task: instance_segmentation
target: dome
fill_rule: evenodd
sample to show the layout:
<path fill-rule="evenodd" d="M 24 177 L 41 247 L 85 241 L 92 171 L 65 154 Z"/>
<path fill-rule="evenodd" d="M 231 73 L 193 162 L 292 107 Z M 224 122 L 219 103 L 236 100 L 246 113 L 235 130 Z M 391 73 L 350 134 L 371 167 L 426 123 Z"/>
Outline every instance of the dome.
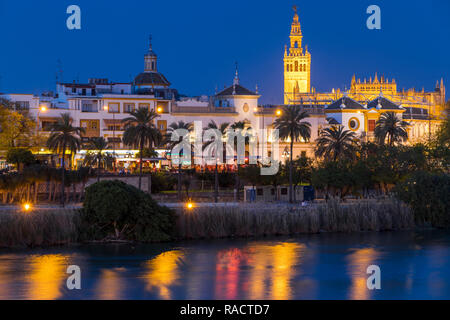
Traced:
<path fill-rule="evenodd" d="M 170 86 L 170 82 L 165 78 L 165 76 L 158 72 L 143 72 L 136 76 L 134 80 L 134 84 L 139 86 L 140 85 L 162 86 Z"/>

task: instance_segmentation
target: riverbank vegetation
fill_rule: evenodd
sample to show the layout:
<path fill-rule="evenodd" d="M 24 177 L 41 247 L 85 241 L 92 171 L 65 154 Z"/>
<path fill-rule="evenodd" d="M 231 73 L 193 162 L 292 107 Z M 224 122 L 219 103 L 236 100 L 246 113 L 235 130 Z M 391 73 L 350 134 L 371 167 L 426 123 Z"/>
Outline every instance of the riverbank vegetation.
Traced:
<path fill-rule="evenodd" d="M 0 247 L 30 247 L 60 245 L 65 245 L 78 242 L 80 238 L 79 231 L 80 220 L 78 211 L 69 209 L 34 210 L 29 212 L 18 209 L 9 211 L 3 210 L 0 215 Z"/>
<path fill-rule="evenodd" d="M 207 239 L 233 237 L 258 237 L 280 235 L 310 234 L 324 232 L 351 232 L 408 230 L 415 229 L 414 217 L 409 207 L 396 200 L 375 201 L 371 200 L 362 202 L 340 203 L 337 198 L 321 204 L 304 207 L 274 204 L 266 205 L 225 206 L 180 208 L 175 211 L 156 204 L 147 194 L 136 192 L 138 189 L 125 184 L 108 181 L 104 181 L 93 190 L 87 189 L 87 203 L 83 209 L 50 209 L 31 212 L 19 211 L 3 212 L 0 216 L 0 247 L 26 246 L 31 247 L 76 243 L 129 241 L 138 242 L 154 242 L 191 239 Z M 98 197 L 105 199 L 92 208 L 93 201 Z M 122 202 L 122 197 L 128 199 Z"/>
<path fill-rule="evenodd" d="M 260 204 L 243 206 L 203 207 L 191 209 L 179 209 L 175 236 L 180 239 L 203 239 L 233 237 L 255 237 L 275 235 L 292 235 L 305 233 L 382 231 L 413 229 L 415 225 L 411 210 L 401 202 L 393 200 L 379 201 L 369 201 L 344 204 L 335 199 L 325 203 L 306 207 L 295 207 L 288 205 L 274 205 Z"/>

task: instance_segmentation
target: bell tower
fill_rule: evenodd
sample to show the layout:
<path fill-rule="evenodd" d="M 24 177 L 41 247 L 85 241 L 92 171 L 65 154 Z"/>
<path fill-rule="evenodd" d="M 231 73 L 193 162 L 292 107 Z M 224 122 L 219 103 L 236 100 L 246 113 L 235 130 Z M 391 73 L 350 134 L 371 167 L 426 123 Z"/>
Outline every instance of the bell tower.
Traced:
<path fill-rule="evenodd" d="M 145 69 L 144 67 L 145 72 L 157 72 L 157 57 L 156 53 L 152 50 L 152 37 L 150 34 L 149 39 L 149 48 L 148 52 L 144 55 Z"/>
<path fill-rule="evenodd" d="M 310 76 L 311 56 L 307 49 L 304 50 L 302 46 L 302 33 L 296 6 L 294 6 L 294 15 L 291 27 L 290 40 L 290 46 L 288 51 L 287 45 L 285 48 L 284 59 L 284 103 L 287 104 L 294 103 L 300 99 L 302 93 L 310 93 Z"/>

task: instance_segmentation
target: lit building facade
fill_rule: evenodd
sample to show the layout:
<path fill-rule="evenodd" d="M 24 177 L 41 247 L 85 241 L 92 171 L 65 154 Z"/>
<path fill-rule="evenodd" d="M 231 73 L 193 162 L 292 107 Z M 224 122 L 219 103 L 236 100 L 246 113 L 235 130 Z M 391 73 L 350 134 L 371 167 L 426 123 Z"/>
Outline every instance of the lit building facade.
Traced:
<path fill-rule="evenodd" d="M 87 131 L 82 138 L 84 143 L 95 137 L 104 137 L 110 144 L 116 153 L 120 162 L 136 161 L 135 155 L 137 151 L 121 143 L 124 130 L 122 120 L 139 107 L 156 111 L 159 115 L 155 124 L 164 134 L 171 123 L 182 120 L 186 122 L 201 121 L 203 128 L 212 120 L 218 124 L 244 121 L 253 129 L 271 129 L 281 105 L 261 106 L 258 102 L 260 96 L 257 89 L 253 91 L 248 89 L 241 84 L 237 70 L 233 81 L 228 87 L 212 96 L 190 97 L 180 97 L 177 90 L 172 88 L 167 78 L 159 71 L 158 57 L 154 51 L 150 40 L 148 52 L 144 56 L 144 70 L 130 83 L 111 82 L 106 79 L 89 79 L 88 83 L 57 83 L 56 92 L 39 95 L 25 94 L 5 94 L 0 96 L 15 102 L 23 108 L 28 109 L 37 121 L 41 135 L 48 134 L 51 126 L 65 112 L 69 112 L 74 125 L 82 127 Z M 445 102 L 445 88 L 442 80 L 437 83 L 434 91 L 398 90 L 396 81 L 375 75 L 373 79 L 352 79 L 349 90 L 332 89 L 330 93 L 317 93 L 311 86 L 311 55 L 302 43 L 303 38 L 299 17 L 296 7 L 291 27 L 289 48 L 285 47 L 284 58 L 284 106 L 299 105 L 311 116 L 306 120 L 311 123 L 311 140 L 294 143 L 294 158 L 301 155 L 314 156 L 315 141 L 323 128 L 333 125 L 340 125 L 357 133 L 361 139 L 372 139 L 376 121 L 383 112 L 393 111 L 409 123 L 409 143 L 426 139 L 439 126 Z M 279 145 L 280 160 L 286 159 L 289 155 L 289 141 L 282 141 Z M 87 150 L 82 150 L 77 158 L 81 160 Z M 159 150 L 162 158 L 166 150 Z"/>

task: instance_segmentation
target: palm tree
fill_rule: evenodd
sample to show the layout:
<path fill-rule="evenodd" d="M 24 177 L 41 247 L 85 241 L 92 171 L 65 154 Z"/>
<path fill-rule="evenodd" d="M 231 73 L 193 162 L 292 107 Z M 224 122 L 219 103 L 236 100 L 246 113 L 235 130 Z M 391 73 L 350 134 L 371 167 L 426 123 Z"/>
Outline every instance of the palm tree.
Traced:
<path fill-rule="evenodd" d="M 219 131 L 221 135 L 220 137 L 222 140 L 222 138 L 226 133 L 228 129 L 229 125 L 229 123 L 223 123 L 219 125 L 217 125 L 215 121 L 211 120 L 208 124 L 206 128 L 203 129 L 205 130 L 214 129 Z M 214 199 L 217 204 L 218 200 L 218 191 L 219 187 L 218 168 L 217 154 L 215 156 L 215 173 L 214 171 L 215 176 L 214 195 Z M 218 150 L 216 150 L 216 143 L 212 144 L 215 142 L 215 138 L 210 140 L 203 143 L 203 150 L 208 149 L 209 153 L 210 154 L 217 153 Z M 225 142 L 223 142 L 223 152 L 226 153 L 226 149 Z"/>
<path fill-rule="evenodd" d="M 172 150 L 177 145 L 184 139 L 188 138 L 189 133 L 193 130 L 193 124 L 185 122 L 181 120 L 181 121 L 171 123 L 167 130 L 167 133 L 165 138 L 165 142 L 168 148 L 168 149 Z M 181 158 L 178 163 L 178 171 L 177 176 L 178 178 L 177 187 L 178 198 L 181 202 L 182 196 L 181 192 L 182 188 L 182 163 Z M 183 134 L 181 130 L 185 130 Z"/>
<path fill-rule="evenodd" d="M 306 111 L 302 111 L 302 109 L 299 105 L 289 106 L 290 107 L 285 106 L 282 110 L 282 115 L 274 121 L 274 127 L 279 130 L 279 138 L 284 139 L 290 139 L 289 185 L 290 194 L 289 195 L 289 202 L 292 203 L 293 201 L 293 160 L 293 147 L 294 141 L 297 142 L 301 138 L 305 141 L 309 141 L 311 134 L 311 124 L 303 120 L 309 117 Z"/>
<path fill-rule="evenodd" d="M 240 165 L 239 162 L 239 158 L 237 154 L 237 148 L 238 148 L 237 144 L 238 143 L 234 144 L 234 151 L 237 157 L 236 160 L 237 169 L 235 173 L 235 188 L 236 192 L 235 196 L 235 200 L 238 201 L 240 200 L 239 188 L 240 184 L 239 177 L 239 169 Z M 231 124 L 230 128 L 236 131 L 237 131 L 237 133 L 238 137 L 242 136 L 242 132 L 246 129 L 247 122 L 245 121 L 238 121 Z M 247 130 L 251 129 L 251 127 L 248 127 Z M 244 148 L 245 146 L 245 139 L 244 141 Z"/>
<path fill-rule="evenodd" d="M 62 171 L 61 194 L 61 203 L 64 208 L 65 168 L 65 154 L 68 149 L 71 153 L 75 153 L 80 150 L 81 144 L 81 139 L 80 137 L 82 133 L 85 133 L 85 129 L 80 127 L 76 127 L 72 126 L 72 122 L 69 113 L 63 113 L 56 123 L 53 124 L 50 129 L 51 131 L 50 135 L 47 141 L 47 145 L 49 149 L 57 153 L 61 153 L 62 163 Z"/>
<path fill-rule="evenodd" d="M 406 141 L 408 138 L 407 126 L 410 124 L 401 119 L 393 112 L 387 112 L 381 114 L 379 120 L 377 121 L 374 133 L 377 140 L 379 144 L 384 144 L 387 136 L 388 141 L 388 145 L 391 146 L 395 143 Z"/>
<path fill-rule="evenodd" d="M 319 138 L 316 141 L 316 150 L 315 152 L 316 156 L 325 158 L 325 159 L 334 161 L 345 158 L 350 159 L 354 159 L 355 153 L 354 142 L 356 138 L 356 133 L 350 130 L 345 130 L 343 126 L 334 126 L 321 130 Z"/>
<path fill-rule="evenodd" d="M 101 137 L 97 137 L 90 140 L 87 148 L 92 151 L 86 154 L 83 165 L 91 166 L 95 164 L 97 165 L 97 182 L 101 181 L 100 180 L 100 170 L 109 167 L 114 159 L 112 156 L 107 153 L 103 151 L 110 148 L 109 144 L 105 138 Z"/>
<path fill-rule="evenodd" d="M 159 116 L 155 111 L 144 108 L 139 108 L 139 109 L 130 113 L 130 116 L 122 120 L 125 125 L 125 131 L 123 135 L 123 140 L 124 144 L 133 146 L 139 148 L 139 156 L 140 160 L 139 165 L 139 189 L 141 189 L 142 171 L 142 167 L 143 149 L 147 146 L 151 149 L 153 149 L 154 144 L 159 144 L 162 139 L 161 133 L 155 125 L 154 120 Z"/>

